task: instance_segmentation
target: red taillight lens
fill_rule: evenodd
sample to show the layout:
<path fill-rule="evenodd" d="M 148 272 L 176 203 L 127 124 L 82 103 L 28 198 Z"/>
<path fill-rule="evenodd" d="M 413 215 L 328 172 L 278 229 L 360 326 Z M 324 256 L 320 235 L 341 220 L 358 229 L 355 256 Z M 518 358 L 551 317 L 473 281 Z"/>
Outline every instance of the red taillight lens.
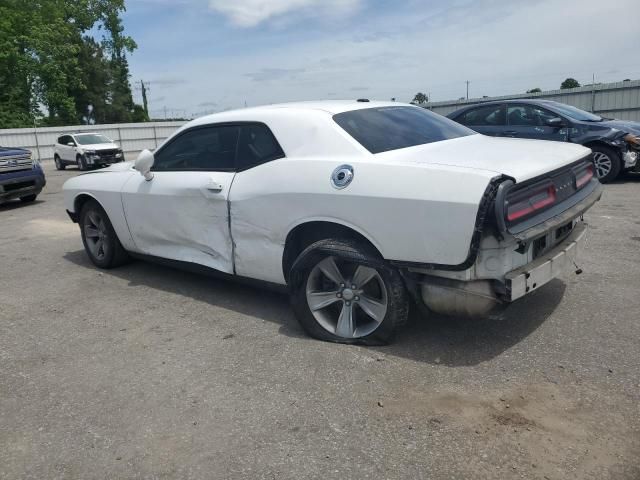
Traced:
<path fill-rule="evenodd" d="M 593 165 L 588 165 L 587 167 L 579 171 L 576 175 L 576 188 L 579 189 L 585 185 L 593 178 L 594 174 L 594 169 Z"/>
<path fill-rule="evenodd" d="M 507 220 L 511 222 L 527 216 L 552 204 L 556 201 L 556 189 L 554 185 L 549 185 L 540 190 L 532 190 L 525 198 L 521 198 L 509 203 L 507 211 Z"/>

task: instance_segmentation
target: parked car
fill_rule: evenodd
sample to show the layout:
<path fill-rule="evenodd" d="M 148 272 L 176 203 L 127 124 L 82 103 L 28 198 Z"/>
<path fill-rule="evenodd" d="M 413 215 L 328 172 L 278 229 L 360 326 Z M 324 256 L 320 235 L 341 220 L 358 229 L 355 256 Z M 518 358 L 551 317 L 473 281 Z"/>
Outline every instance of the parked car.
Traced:
<path fill-rule="evenodd" d="M 9 200 L 18 198 L 23 202 L 34 202 L 46 183 L 45 176 L 39 162 L 32 159 L 30 151 L 25 149 L 0 147 L 0 203 Z"/>
<path fill-rule="evenodd" d="M 277 105 L 219 113 L 188 122 L 153 153 L 144 150 L 135 161 L 69 179 L 63 186 L 66 208 L 71 219 L 78 224 L 87 255 L 99 269 L 119 266 L 132 256 L 288 286 L 296 315 L 304 329 L 315 338 L 338 342 L 382 343 L 390 340 L 395 329 L 407 320 L 409 296 L 441 314 L 481 316 L 533 292 L 571 266 L 586 232 L 581 217 L 600 197 L 602 186 L 594 176 L 590 150 L 578 145 L 485 137 L 457 123 L 416 106 L 382 102 L 338 101 Z"/>
<path fill-rule="evenodd" d="M 63 135 L 58 138 L 54 147 L 54 159 L 56 167 L 59 171 L 65 169 L 67 165 L 75 165 L 81 170 L 85 170 L 91 167 L 103 167 L 115 163 L 124 161 L 124 155 L 122 150 L 114 141 L 99 133 L 75 133 L 77 134 Z"/>
<path fill-rule="evenodd" d="M 633 169 L 636 165 L 640 154 L 640 123 L 634 122 L 608 119 L 562 103 L 546 100 L 506 100 L 487 102 L 462 108 L 446 116 L 481 133 L 494 136 L 570 142 L 584 145 L 592 150 L 596 173 L 601 182 L 606 183 L 616 178 L 621 171 Z"/>

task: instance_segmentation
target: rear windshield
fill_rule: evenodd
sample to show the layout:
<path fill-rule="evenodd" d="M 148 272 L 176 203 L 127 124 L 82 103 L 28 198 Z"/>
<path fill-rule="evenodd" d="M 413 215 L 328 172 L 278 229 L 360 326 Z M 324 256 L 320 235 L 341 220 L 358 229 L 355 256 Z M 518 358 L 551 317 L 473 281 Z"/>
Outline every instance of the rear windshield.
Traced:
<path fill-rule="evenodd" d="M 339 125 L 364 147 L 373 154 L 475 134 L 477 133 L 453 121 L 422 108 L 406 106 L 392 106 L 349 111 L 333 115 L 334 121 Z"/>

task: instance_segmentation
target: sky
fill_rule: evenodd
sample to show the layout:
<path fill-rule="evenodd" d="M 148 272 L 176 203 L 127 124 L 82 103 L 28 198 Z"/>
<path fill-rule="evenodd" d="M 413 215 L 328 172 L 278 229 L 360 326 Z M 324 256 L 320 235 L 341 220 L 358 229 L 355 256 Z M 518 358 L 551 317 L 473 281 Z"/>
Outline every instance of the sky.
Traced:
<path fill-rule="evenodd" d="M 583 83 L 609 82 L 640 78 L 640 26 L 628 19 L 637 18 L 637 0 L 439 0 L 126 0 L 127 11 L 123 16 L 125 30 L 139 45 L 129 59 L 132 83 L 144 80 L 149 86 L 149 108 L 154 118 L 177 116 L 192 117 L 233 108 L 302 100 L 367 98 L 410 102 L 417 91 L 429 94 L 432 101 L 464 98 L 469 80 L 469 98 L 520 93 L 532 88 L 557 89 L 564 79 L 571 76 Z M 141 102 L 139 82 L 133 92 L 137 102 Z"/>

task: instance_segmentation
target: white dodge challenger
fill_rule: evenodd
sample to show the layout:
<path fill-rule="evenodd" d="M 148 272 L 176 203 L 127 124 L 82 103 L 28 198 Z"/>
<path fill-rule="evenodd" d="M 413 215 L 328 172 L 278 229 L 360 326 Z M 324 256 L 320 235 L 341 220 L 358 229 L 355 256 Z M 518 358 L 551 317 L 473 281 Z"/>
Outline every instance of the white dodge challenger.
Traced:
<path fill-rule="evenodd" d="M 143 151 L 134 163 L 124 163 L 69 179 L 64 185 L 65 205 L 72 220 L 78 223 L 87 255 L 99 268 L 114 268 L 135 257 L 167 261 L 177 265 L 288 286 L 296 316 L 309 335 L 333 342 L 389 343 L 396 328 L 406 322 L 410 300 L 441 314 L 481 317 L 530 293 L 575 264 L 575 256 L 586 230 L 581 216 L 600 198 L 602 186 L 594 176 L 589 149 L 573 144 L 487 137 L 417 106 L 363 100 L 273 105 L 214 114 L 187 123 L 153 152 Z"/>

